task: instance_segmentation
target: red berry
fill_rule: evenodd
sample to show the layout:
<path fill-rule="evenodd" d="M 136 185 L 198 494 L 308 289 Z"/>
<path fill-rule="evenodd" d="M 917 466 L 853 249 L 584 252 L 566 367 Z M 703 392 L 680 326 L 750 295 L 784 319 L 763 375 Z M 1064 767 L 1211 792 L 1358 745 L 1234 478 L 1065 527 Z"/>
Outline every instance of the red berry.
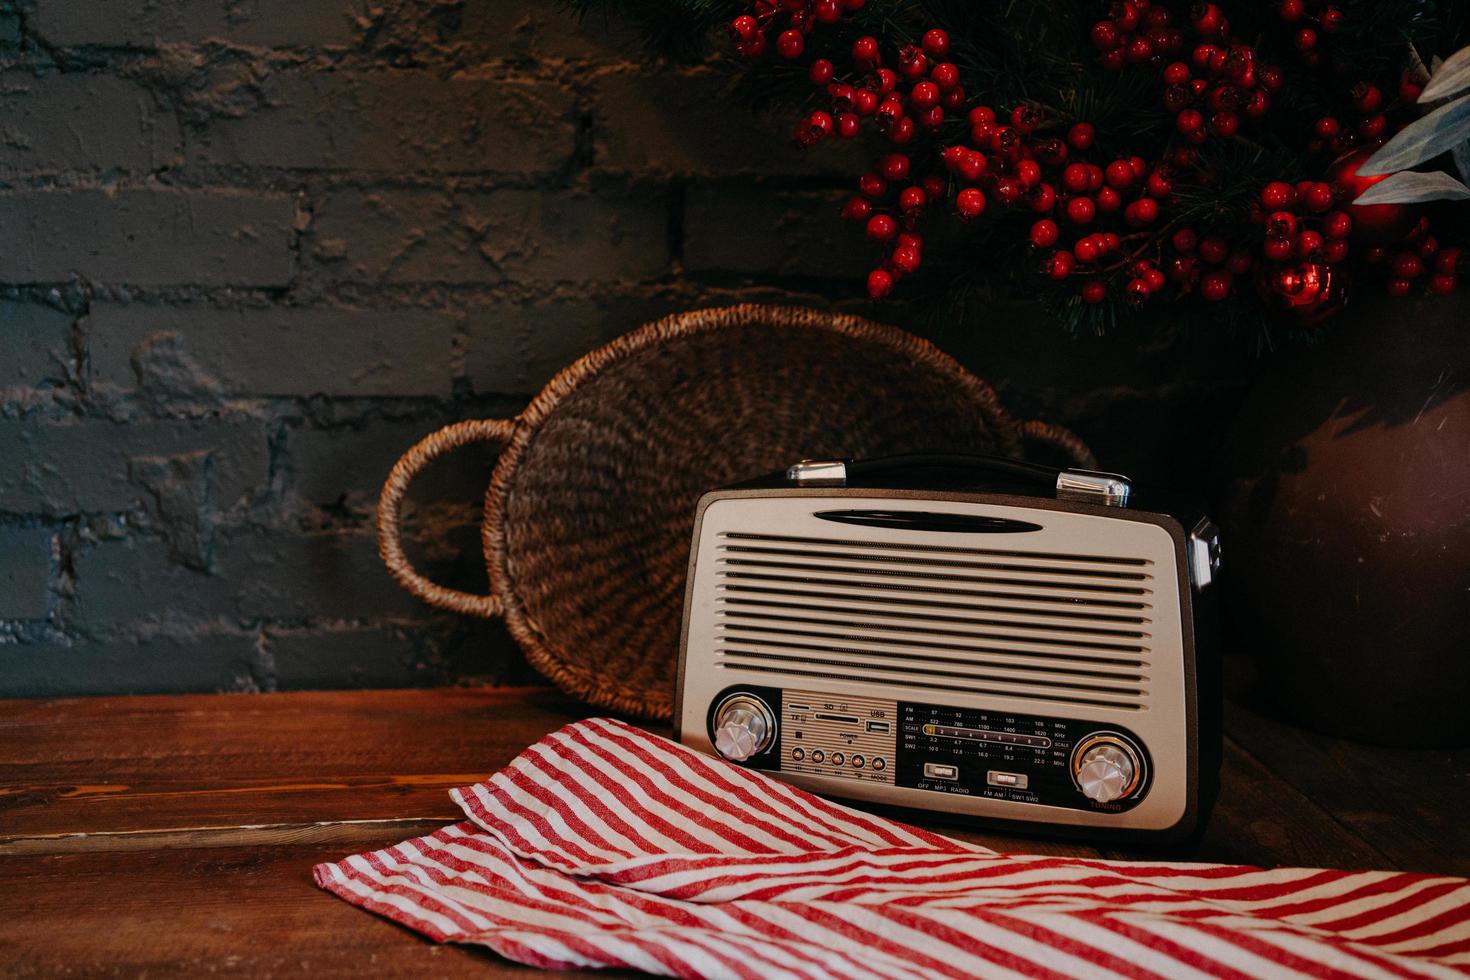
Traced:
<path fill-rule="evenodd" d="M 816 19 L 823 23 L 834 23 L 841 19 L 842 7 L 839 0 L 817 0 L 813 10 Z"/>
<path fill-rule="evenodd" d="M 1122 198 L 1118 191 L 1110 187 L 1101 187 L 1096 192 L 1094 196 L 1096 206 L 1098 213 L 1112 213 L 1118 210 L 1122 203 Z"/>
<path fill-rule="evenodd" d="M 1125 219 L 1130 226 L 1139 227 L 1152 223 L 1158 216 L 1158 203 L 1150 198 L 1142 198 L 1129 204 L 1125 210 Z"/>
<path fill-rule="evenodd" d="M 1056 280 L 1066 279 L 1074 270 L 1075 262 L 1073 255 L 1066 250 L 1059 250 L 1052 255 L 1047 264 L 1046 271 L 1049 277 Z"/>
<path fill-rule="evenodd" d="M 1088 123 L 1076 123 L 1068 129 L 1067 141 L 1074 150 L 1085 151 L 1092 145 L 1094 138 L 1094 127 Z"/>
<path fill-rule="evenodd" d="M 1333 211 L 1323 217 L 1323 232 L 1328 238 L 1337 239 L 1346 239 L 1352 231 L 1352 220 L 1350 215 L 1342 211 Z"/>
<path fill-rule="evenodd" d="M 1440 249 L 1434 257 L 1433 266 L 1436 272 L 1440 273 L 1451 274 L 1456 272 L 1462 255 L 1462 249 L 1452 246 Z"/>
<path fill-rule="evenodd" d="M 1313 50 L 1317 46 L 1318 38 L 1317 32 L 1310 28 L 1302 28 L 1293 35 L 1292 42 L 1298 51 L 1305 53 Z"/>
<path fill-rule="evenodd" d="M 789 29 L 781 32 L 777 39 L 776 46 L 778 53 L 788 60 L 797 58 L 803 53 L 805 46 L 805 37 L 799 30 Z"/>
<path fill-rule="evenodd" d="M 877 40 L 870 36 L 863 36 L 853 42 L 851 51 L 853 59 L 861 65 L 876 64 L 879 56 L 879 45 Z"/>
<path fill-rule="evenodd" d="M 1125 189 L 1129 187 L 1137 180 L 1129 161 L 1120 159 L 1108 164 L 1105 171 L 1105 178 L 1108 185 L 1116 189 Z"/>
<path fill-rule="evenodd" d="M 1083 163 L 1073 163 L 1066 166 L 1062 174 L 1062 186 L 1073 193 L 1083 193 L 1089 188 L 1089 173 L 1087 165 Z"/>
<path fill-rule="evenodd" d="M 1324 32 L 1331 33 L 1341 29 L 1345 20 L 1345 15 L 1341 9 L 1328 5 L 1321 13 L 1319 19 L 1321 28 Z"/>
<path fill-rule="evenodd" d="M 1056 199 L 1055 189 L 1049 183 L 1041 183 L 1032 189 L 1030 196 L 1030 203 L 1033 211 L 1042 212 L 1048 212 L 1054 207 Z"/>
<path fill-rule="evenodd" d="M 1125 297 L 1131 304 L 1138 305 L 1146 301 L 1150 293 L 1148 283 L 1142 278 L 1136 277 L 1129 280 L 1125 287 Z"/>
<path fill-rule="evenodd" d="M 1040 165 L 1030 159 L 1022 159 L 1015 165 L 1015 175 L 1024 188 L 1030 189 L 1039 183 L 1042 171 Z"/>
<path fill-rule="evenodd" d="M 1320 213 L 1329 210 L 1334 202 L 1334 193 L 1331 187 L 1326 182 L 1311 182 L 1302 197 L 1302 202 L 1307 209 L 1313 212 Z"/>
<path fill-rule="evenodd" d="M 1400 297 L 1407 295 L 1410 291 L 1412 287 L 1412 283 L 1409 279 L 1398 278 L 1389 280 L 1387 284 L 1387 290 L 1390 295 Z"/>
<path fill-rule="evenodd" d="M 1107 291 L 1106 286 L 1103 282 L 1096 280 L 1090 280 L 1083 285 L 1080 292 L 1082 299 L 1089 304 L 1099 304 L 1106 298 Z"/>
<path fill-rule="evenodd" d="M 1204 125 L 1204 116 L 1196 109 L 1183 109 L 1176 117 L 1176 128 L 1182 135 L 1189 136 L 1201 132 Z"/>
<path fill-rule="evenodd" d="M 1305 11 L 1305 6 L 1303 0 L 1282 0 L 1279 9 L 1279 15 L 1282 20 L 1288 22 L 1294 22 L 1301 19 Z"/>
<path fill-rule="evenodd" d="M 1004 205 L 1012 205 L 1020 198 L 1024 190 L 1019 180 L 1011 176 L 1004 176 L 996 180 L 994 187 L 996 197 Z"/>
<path fill-rule="evenodd" d="M 909 97 L 911 104 L 920 109 L 926 109 L 937 104 L 940 97 L 940 89 L 936 83 L 927 80 L 916 83 L 911 90 Z"/>
<path fill-rule="evenodd" d="M 846 220 L 865 220 L 872 214 L 872 203 L 865 198 L 858 196 L 853 196 L 846 201 L 841 210 L 841 217 Z"/>
<path fill-rule="evenodd" d="M 1327 242 L 1323 248 L 1321 253 L 1323 261 L 1330 263 L 1338 263 L 1345 260 L 1349 252 L 1349 245 L 1347 241 L 1335 239 Z"/>
<path fill-rule="evenodd" d="M 859 179 L 859 190 L 864 196 L 874 199 L 882 197 L 887 192 L 887 182 L 877 173 L 869 172 L 862 175 Z"/>
<path fill-rule="evenodd" d="M 945 57 L 950 49 L 950 38 L 947 32 L 941 29 L 935 28 L 925 32 L 921 40 L 922 49 L 929 55 L 937 59 Z"/>
<path fill-rule="evenodd" d="M 1316 120 L 1313 127 L 1314 132 L 1320 139 L 1329 140 L 1341 133 L 1341 125 L 1338 119 L 1332 116 L 1323 116 Z"/>
<path fill-rule="evenodd" d="M 1263 246 L 1263 252 L 1271 261 L 1284 262 L 1291 258 L 1293 251 L 1293 244 L 1291 238 L 1284 236 L 1273 236 L 1267 238 Z"/>
<path fill-rule="evenodd" d="M 916 185 L 905 188 L 899 195 L 899 208 L 905 212 L 917 212 L 928 204 L 928 195 L 922 187 Z"/>
<path fill-rule="evenodd" d="M 1360 136 L 1369 141 L 1377 141 L 1385 136 L 1388 128 L 1388 121 L 1386 116 L 1380 113 L 1362 119 L 1358 125 L 1358 131 Z"/>
<path fill-rule="evenodd" d="M 1399 85 L 1399 97 L 1401 101 L 1408 103 L 1415 103 L 1422 92 L 1423 86 L 1416 78 L 1406 72 L 1401 78 Z"/>
<path fill-rule="evenodd" d="M 854 138 L 859 134 L 861 126 L 860 117 L 854 113 L 842 113 L 837 119 L 837 132 L 840 137 L 846 139 Z"/>
<path fill-rule="evenodd" d="M 1152 42 L 1148 38 L 1141 36 L 1135 36 L 1127 44 L 1125 50 L 1125 57 L 1128 62 L 1136 64 L 1150 60 L 1155 54 Z"/>
<path fill-rule="evenodd" d="M 825 85 L 833 79 L 834 69 L 833 65 L 829 60 L 820 58 L 814 60 L 809 67 L 808 74 L 809 80 L 815 85 Z"/>
<path fill-rule="evenodd" d="M 1231 279 L 1230 274 L 1216 271 L 1205 274 L 1200 281 L 1200 293 L 1207 301 L 1216 302 L 1226 299 L 1231 292 Z"/>
<path fill-rule="evenodd" d="M 1142 277 L 1148 287 L 1150 293 L 1156 292 L 1165 286 L 1165 275 L 1157 268 L 1150 267 L 1143 273 Z"/>
<path fill-rule="evenodd" d="M 852 98 L 853 108 L 862 116 L 872 115 L 876 110 L 879 104 L 879 97 L 877 93 L 868 89 L 856 89 Z"/>
<path fill-rule="evenodd" d="M 912 80 L 916 80 L 926 74 L 928 70 L 928 59 L 921 49 L 913 45 L 906 45 L 900 49 L 898 57 L 898 70 L 903 76 Z"/>
<path fill-rule="evenodd" d="M 959 69 L 953 64 L 946 61 L 935 66 L 930 74 L 931 80 L 942 90 L 948 91 L 958 84 L 960 79 Z"/>
<path fill-rule="evenodd" d="M 1081 262 L 1090 264 L 1096 261 L 1104 251 L 1096 236 L 1088 235 L 1078 240 L 1073 246 L 1073 251 L 1077 260 Z"/>
<path fill-rule="evenodd" d="M 921 254 L 918 249 L 907 246 L 900 246 L 895 249 L 889 259 L 895 267 L 905 274 L 914 272 L 919 266 L 921 261 Z"/>
<path fill-rule="evenodd" d="M 1413 279 L 1423 274 L 1424 270 L 1424 264 L 1420 257 L 1412 252 L 1404 251 L 1395 256 L 1390 267 L 1393 276 L 1402 279 Z"/>
<path fill-rule="evenodd" d="M 1367 114 L 1377 113 L 1382 104 L 1382 93 L 1378 87 L 1367 81 L 1360 81 L 1352 87 L 1349 94 L 1354 106 L 1360 113 Z"/>
<path fill-rule="evenodd" d="M 1274 211 L 1289 210 L 1296 202 L 1296 193 L 1292 186 L 1282 181 L 1274 181 L 1267 184 L 1263 189 L 1260 196 L 1261 204 L 1269 210 Z"/>
<path fill-rule="evenodd" d="M 1191 74 L 1189 66 L 1182 62 L 1173 62 L 1164 69 L 1164 81 L 1170 85 L 1182 85 L 1190 80 Z"/>
<path fill-rule="evenodd" d="M 1052 247 L 1059 238 L 1059 230 L 1057 224 L 1049 219 L 1041 219 L 1033 224 L 1029 233 L 1029 238 L 1032 244 L 1038 247 Z"/>
<path fill-rule="evenodd" d="M 737 42 L 749 42 L 755 37 L 759 29 L 759 23 L 755 17 L 748 15 L 741 15 L 734 18 L 730 26 L 732 35 Z"/>
<path fill-rule="evenodd" d="M 1148 195 L 1158 200 L 1164 200 L 1169 196 L 1173 189 L 1172 183 L 1162 171 L 1157 169 L 1148 175 L 1145 188 Z"/>
<path fill-rule="evenodd" d="M 1196 3 L 1191 13 L 1191 21 L 1196 31 L 1204 36 L 1210 36 L 1216 34 L 1220 29 L 1224 20 L 1224 16 L 1221 10 L 1215 3 Z"/>
<path fill-rule="evenodd" d="M 1251 93 L 1244 107 L 1245 114 L 1251 118 L 1260 118 L 1267 112 L 1270 106 L 1270 99 L 1263 90 L 1257 89 Z"/>
<path fill-rule="evenodd" d="M 905 179 L 910 171 L 910 160 L 906 155 L 899 153 L 889 153 L 878 160 L 878 172 L 889 181 L 899 181 Z"/>
<path fill-rule="evenodd" d="M 868 219 L 865 230 L 868 238 L 879 243 L 887 243 L 898 231 L 897 224 L 893 218 L 886 214 L 879 213 L 873 215 Z"/>
<path fill-rule="evenodd" d="M 1217 136 L 1226 137 L 1234 135 L 1239 129 L 1239 118 L 1234 111 L 1224 110 L 1213 115 L 1210 121 L 1210 128 Z"/>
<path fill-rule="evenodd" d="M 1090 40 L 1094 47 L 1103 52 L 1110 51 L 1118 47 L 1120 40 L 1120 33 L 1115 23 L 1109 20 L 1095 22 L 1090 31 Z"/>
<path fill-rule="evenodd" d="M 970 220 L 980 215 L 985 209 L 987 203 L 984 193 L 976 188 L 967 188 L 960 191 L 956 197 L 956 208 L 961 217 L 966 220 Z"/>
<path fill-rule="evenodd" d="M 1094 218 L 1096 209 L 1094 201 L 1090 198 L 1085 196 L 1077 196 L 1067 201 L 1065 209 L 1067 219 L 1074 224 L 1083 225 L 1090 223 Z"/>
<path fill-rule="evenodd" d="M 1187 228 L 1181 228 L 1175 231 L 1171 239 L 1171 243 L 1174 249 L 1182 253 L 1192 253 L 1197 246 L 1198 240 L 1195 232 Z"/>
<path fill-rule="evenodd" d="M 971 150 L 966 150 L 957 167 L 957 173 L 962 179 L 968 182 L 974 182 L 984 175 L 988 167 L 988 161 L 984 154 Z"/>
<path fill-rule="evenodd" d="M 915 130 L 915 126 L 912 118 L 906 116 L 898 118 L 890 127 L 887 134 L 890 141 L 901 146 L 911 141 Z"/>
<path fill-rule="evenodd" d="M 873 269 L 867 277 L 867 291 L 872 299 L 878 300 L 890 294 L 894 284 L 892 274 L 882 269 Z"/>
<path fill-rule="evenodd" d="M 958 113 L 963 109 L 967 98 L 965 88 L 957 84 L 944 91 L 941 104 L 946 110 L 952 113 Z"/>
<path fill-rule="evenodd" d="M 1323 236 L 1315 230 L 1307 229 L 1302 231 L 1296 236 L 1295 243 L 1296 254 L 1302 258 L 1307 258 L 1315 254 L 1323 247 L 1324 241 Z"/>
<path fill-rule="evenodd" d="M 1295 215 L 1286 211 L 1276 211 L 1265 217 L 1267 237 L 1291 237 L 1297 230 L 1297 221 Z"/>
<path fill-rule="evenodd" d="M 1457 281 L 1455 275 L 1441 273 L 1431 277 L 1428 286 L 1430 292 L 1442 295 L 1451 293 L 1456 289 Z"/>
<path fill-rule="evenodd" d="M 881 67 L 876 70 L 875 75 L 877 82 L 877 90 L 880 95 L 886 95 L 894 91 L 898 81 L 896 73 L 890 69 Z"/>

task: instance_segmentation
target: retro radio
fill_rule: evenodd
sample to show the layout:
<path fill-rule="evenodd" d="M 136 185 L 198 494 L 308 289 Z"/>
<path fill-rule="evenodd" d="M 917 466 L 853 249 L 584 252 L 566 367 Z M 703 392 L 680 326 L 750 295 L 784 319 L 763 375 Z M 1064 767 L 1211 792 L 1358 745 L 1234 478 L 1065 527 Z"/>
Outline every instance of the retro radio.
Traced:
<path fill-rule="evenodd" d="M 1184 837 L 1200 824 L 1213 800 L 1219 765 L 1219 692 L 1215 660 L 1197 646 L 1197 625 L 1220 561 L 1217 530 L 1203 516 L 1132 509 L 1127 478 L 988 457 L 916 456 L 864 461 L 803 461 L 780 476 L 706 494 L 698 504 L 687 589 L 675 708 L 676 735 L 683 743 L 825 795 L 978 821 L 1016 823 L 1088 836 L 1169 839 Z"/>

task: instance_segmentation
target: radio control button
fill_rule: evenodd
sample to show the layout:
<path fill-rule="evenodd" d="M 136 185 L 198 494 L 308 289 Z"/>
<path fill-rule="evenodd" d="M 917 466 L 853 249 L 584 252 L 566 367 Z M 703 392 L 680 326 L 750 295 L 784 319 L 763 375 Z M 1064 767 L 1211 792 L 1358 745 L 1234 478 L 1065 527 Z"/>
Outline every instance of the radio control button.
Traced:
<path fill-rule="evenodd" d="M 851 761 L 852 766 L 856 768 L 863 768 L 866 762 L 865 757 L 859 754 L 852 756 Z"/>
<path fill-rule="evenodd" d="M 877 771 L 882 771 L 886 769 L 886 760 L 882 757 L 876 757 L 872 763 L 872 768 Z"/>
<path fill-rule="evenodd" d="M 958 766 L 947 764 L 925 763 L 923 770 L 925 778 L 933 779 L 952 780 L 958 780 Z"/>
<path fill-rule="evenodd" d="M 714 726 L 714 745 L 717 752 L 726 759 L 738 762 L 747 760 L 768 748 L 773 740 L 776 729 L 775 719 L 768 705 L 756 695 L 740 693 L 732 695 L 719 704 L 715 713 Z"/>
<path fill-rule="evenodd" d="M 791 755 L 794 760 L 799 761 L 803 760 L 806 754 L 804 749 L 800 747 L 796 747 L 792 751 Z"/>
<path fill-rule="evenodd" d="M 1108 803 L 1126 796 L 1133 789 L 1139 769 L 1139 761 L 1131 748 L 1109 738 L 1087 748 L 1077 757 L 1074 775 L 1079 789 L 1089 799 L 1102 803 Z"/>
<path fill-rule="evenodd" d="M 834 765 L 840 766 L 844 764 L 845 758 L 844 754 L 840 752 L 834 752 L 831 757 L 831 760 Z"/>
<path fill-rule="evenodd" d="M 812 761 L 819 764 L 825 760 L 825 755 L 824 751 L 820 749 L 817 749 L 812 752 L 811 757 Z"/>

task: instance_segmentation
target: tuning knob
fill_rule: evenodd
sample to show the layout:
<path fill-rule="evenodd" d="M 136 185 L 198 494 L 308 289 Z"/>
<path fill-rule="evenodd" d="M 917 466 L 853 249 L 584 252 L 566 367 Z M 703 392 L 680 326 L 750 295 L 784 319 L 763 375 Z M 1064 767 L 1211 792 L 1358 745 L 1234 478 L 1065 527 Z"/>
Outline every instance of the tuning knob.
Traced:
<path fill-rule="evenodd" d="M 717 752 L 723 757 L 732 761 L 744 761 L 765 750 L 772 742 L 776 727 L 775 718 L 768 705 L 757 696 L 746 694 L 736 694 L 724 700 L 716 710 L 714 720 L 714 744 Z"/>
<path fill-rule="evenodd" d="M 1102 736 L 1083 744 L 1074 760 L 1074 777 L 1078 787 L 1085 796 L 1097 802 L 1107 803 L 1129 795 L 1137 785 L 1141 765 L 1137 752 L 1128 744 L 1112 737 Z"/>

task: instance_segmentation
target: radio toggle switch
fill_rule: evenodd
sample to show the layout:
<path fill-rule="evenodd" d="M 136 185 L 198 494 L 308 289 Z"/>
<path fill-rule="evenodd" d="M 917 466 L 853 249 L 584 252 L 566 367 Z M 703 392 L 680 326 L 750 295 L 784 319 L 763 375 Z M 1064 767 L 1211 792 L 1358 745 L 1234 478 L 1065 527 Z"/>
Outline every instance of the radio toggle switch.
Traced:
<path fill-rule="evenodd" d="M 1082 744 L 1074 758 L 1073 773 L 1077 786 L 1086 797 L 1100 803 L 1107 803 L 1128 796 L 1137 787 L 1142 766 L 1136 750 L 1129 744 L 1111 736 L 1096 736 Z"/>
<path fill-rule="evenodd" d="M 714 721 L 714 747 L 723 758 L 738 762 L 745 761 L 765 750 L 773 740 L 776 727 L 775 718 L 768 705 L 762 699 L 750 694 L 733 694 L 720 703 L 715 712 Z"/>

